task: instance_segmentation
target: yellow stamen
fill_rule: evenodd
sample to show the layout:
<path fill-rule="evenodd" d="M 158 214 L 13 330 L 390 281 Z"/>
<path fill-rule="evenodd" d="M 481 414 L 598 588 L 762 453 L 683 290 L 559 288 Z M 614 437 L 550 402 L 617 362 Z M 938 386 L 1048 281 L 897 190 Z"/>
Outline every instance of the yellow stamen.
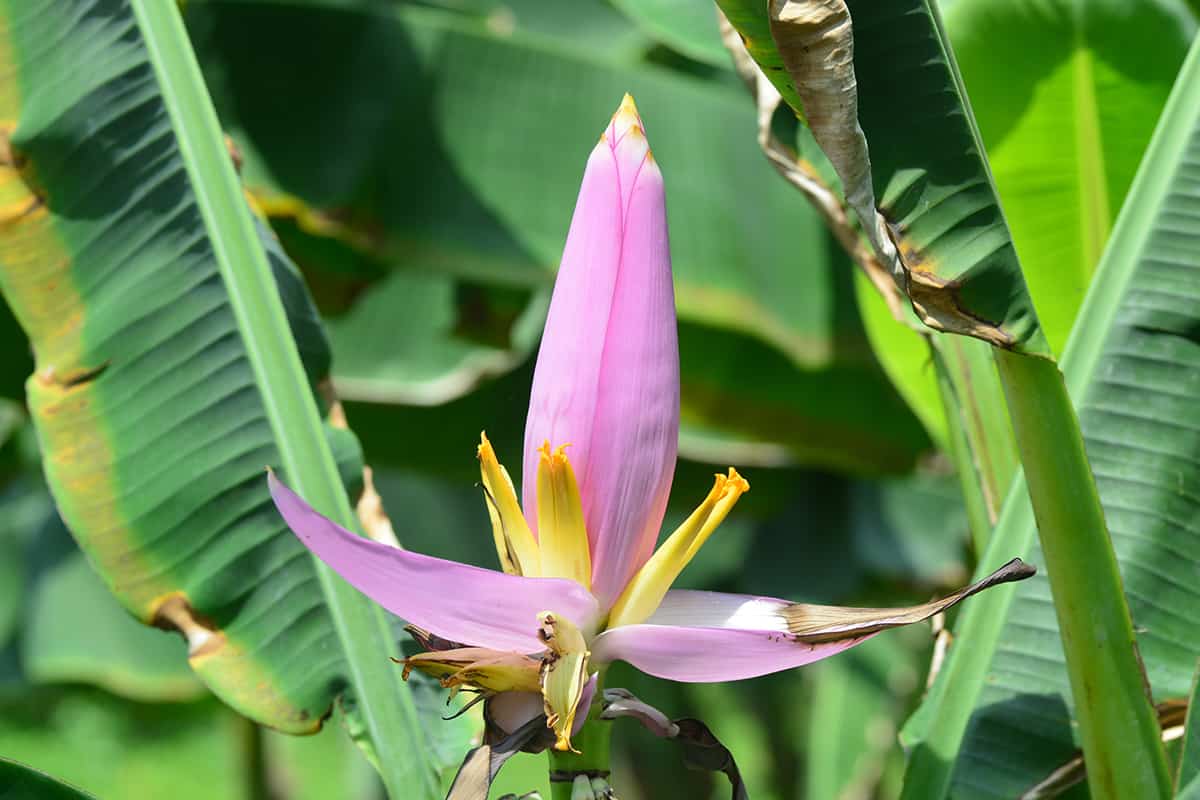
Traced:
<path fill-rule="evenodd" d="M 569 621 L 547 611 L 539 614 L 540 630 L 539 635 L 550 651 L 542 664 L 541 685 L 548 725 L 556 735 L 555 750 L 578 752 L 571 746 L 570 737 L 584 688 L 588 680 L 587 670 L 590 653 L 586 648 L 586 642 L 578 628 Z"/>
<path fill-rule="evenodd" d="M 506 470 L 498 461 L 486 434 L 482 433 L 478 451 L 483 485 L 487 495 L 486 502 L 493 529 L 495 544 L 503 570 L 507 573 L 535 577 L 540 575 L 540 570 L 538 546 L 522 513 L 511 479 Z"/>
<path fill-rule="evenodd" d="M 541 447 L 537 480 L 537 514 L 542 576 L 570 578 L 590 589 L 591 564 L 587 534 L 577 482 L 563 445 L 551 452 L 548 441 Z"/>
<path fill-rule="evenodd" d="M 656 609 L 674 581 L 729 512 L 742 494 L 749 490 L 749 484 L 731 467 L 727 476 L 716 474 L 713 488 L 700 506 L 659 548 L 633 578 L 615 604 L 609 618 L 609 627 L 639 623 L 648 618 Z"/>

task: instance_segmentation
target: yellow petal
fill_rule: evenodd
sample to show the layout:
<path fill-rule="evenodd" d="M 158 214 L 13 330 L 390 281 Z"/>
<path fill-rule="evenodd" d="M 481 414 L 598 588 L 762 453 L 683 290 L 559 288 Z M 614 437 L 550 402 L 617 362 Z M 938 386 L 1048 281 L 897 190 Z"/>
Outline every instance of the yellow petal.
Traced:
<path fill-rule="evenodd" d="M 659 605 L 671 585 L 707 539 L 723 520 L 743 493 L 749 490 L 749 484 L 731 467 L 727 476 L 716 474 L 713 488 L 700 506 L 659 548 L 633 578 L 615 604 L 610 615 L 608 627 L 640 623 L 648 618 Z"/>
<path fill-rule="evenodd" d="M 555 750 L 576 752 L 569 741 L 584 688 L 588 680 L 587 670 L 590 653 L 586 648 L 586 643 L 579 629 L 567 620 L 548 611 L 538 615 L 541 626 L 540 635 L 550 651 L 543 662 L 541 678 L 547 724 L 556 734 Z"/>
<path fill-rule="evenodd" d="M 537 480 L 537 492 L 539 544 L 542 576 L 569 578 L 590 589 L 591 567 L 588 540 L 577 482 L 563 445 L 551 452 L 548 441 L 541 447 Z"/>
<path fill-rule="evenodd" d="M 487 504 L 497 550 L 503 570 L 507 573 L 535 577 L 540 575 L 538 546 L 522 513 L 511 479 L 503 466 L 499 463 L 488 439 L 483 432 L 478 450 L 483 485 L 487 494 Z"/>
<path fill-rule="evenodd" d="M 479 689 L 489 693 L 512 691 L 541 691 L 539 660 L 520 653 L 493 650 L 485 648 L 460 648 L 451 650 L 425 652 L 403 660 L 405 680 L 413 668 L 440 679 L 444 687 L 454 690 L 465 687 Z"/>

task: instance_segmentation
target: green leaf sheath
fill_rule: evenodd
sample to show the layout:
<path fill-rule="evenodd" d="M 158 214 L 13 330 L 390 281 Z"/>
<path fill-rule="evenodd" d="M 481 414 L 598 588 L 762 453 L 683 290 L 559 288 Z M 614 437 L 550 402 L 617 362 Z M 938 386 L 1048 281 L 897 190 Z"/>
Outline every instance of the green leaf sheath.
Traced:
<path fill-rule="evenodd" d="M 239 711 L 263 723 L 294 733 L 316 731 L 339 690 L 354 691 L 378 748 L 401 755 L 383 759 L 386 782 L 396 797 L 433 796 L 434 785 L 410 699 L 385 656 L 396 647 L 381 613 L 318 565 L 285 529 L 267 498 L 263 468 L 274 463 L 318 508 L 351 525 L 353 521 L 328 439 L 358 456 L 352 436 L 321 427 L 312 385 L 328 372 L 328 349 L 298 275 L 249 212 L 173 2 L 24 2 L 0 4 L 0 59 L 6 74 L 0 104 L 7 145 L 0 180 L 0 286 L 33 345 L 38 368 L 27 384 L 29 406 L 41 439 L 47 476 L 63 517 L 110 589 L 141 620 L 179 628 L 188 639 L 191 665 L 214 692 Z"/>

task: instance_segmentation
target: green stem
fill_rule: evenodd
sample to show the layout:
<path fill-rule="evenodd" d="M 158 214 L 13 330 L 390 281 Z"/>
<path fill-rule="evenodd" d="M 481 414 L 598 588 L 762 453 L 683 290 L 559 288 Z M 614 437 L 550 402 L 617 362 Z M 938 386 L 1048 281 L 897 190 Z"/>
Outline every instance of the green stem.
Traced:
<path fill-rule="evenodd" d="M 1092 798 L 1166 798 L 1171 796 L 1171 783 L 1156 718 L 1137 650 L 1131 618 L 1095 482 L 1084 450 L 1079 424 L 1061 372 L 1053 361 L 996 349 L 995 358 L 1007 398 L 1036 520 L 1059 624 L 1091 790 Z"/>
<path fill-rule="evenodd" d="M 553 800 L 571 800 L 573 776 L 584 772 L 590 775 L 600 774 L 607 776 L 609 772 L 611 734 L 612 726 L 609 721 L 597 719 L 601 709 L 598 686 L 596 700 L 590 708 L 588 718 L 578 735 L 572 738 L 573 745 L 580 753 L 549 751 L 549 765 L 551 773 L 551 791 Z M 566 780 L 555 780 L 556 776 Z"/>

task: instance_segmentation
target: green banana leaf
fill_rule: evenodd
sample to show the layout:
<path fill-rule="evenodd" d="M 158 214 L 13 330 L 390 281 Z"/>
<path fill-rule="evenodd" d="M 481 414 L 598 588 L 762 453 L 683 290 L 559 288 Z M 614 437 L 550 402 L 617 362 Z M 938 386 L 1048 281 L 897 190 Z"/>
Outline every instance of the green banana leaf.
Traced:
<path fill-rule="evenodd" d="M 943 45 L 936 8 L 929 2 L 889 3 L 854 0 L 846 3 L 853 26 L 854 76 L 857 80 L 858 122 L 870 145 L 870 170 L 876 203 L 903 264 L 905 289 L 926 325 L 969 335 L 1007 349 L 1042 356 L 1049 355 L 990 176 L 982 145 L 969 115 L 962 114 L 966 95 L 957 78 L 952 56 Z M 802 103 L 775 47 L 765 4 L 744 0 L 719 0 L 718 4 L 741 35 L 749 50 L 799 116 L 805 113 Z M 906 135 L 894 135 L 897 121 L 903 120 Z"/>
<path fill-rule="evenodd" d="M 730 59 L 721 42 L 717 22 L 717 13 L 710 3 L 687 0 L 614 0 L 614 5 L 637 23 L 649 35 L 682 54 L 710 65 L 729 68 Z"/>
<path fill-rule="evenodd" d="M 22 667 L 28 680 L 34 683 L 90 683 L 126 697 L 149 702 L 194 699 L 206 693 L 187 665 L 187 647 L 177 636 L 139 625 L 122 609 L 79 551 L 69 552 L 41 574 L 34 585 L 20 643 Z"/>
<path fill-rule="evenodd" d="M 289 479 L 349 523 L 350 512 L 330 452 L 338 453 L 346 478 L 357 479 L 361 455 L 352 433 L 318 425 L 312 392 L 329 371 L 329 348 L 299 275 L 266 229 L 250 217 L 173 3 L 25 2 L 0 3 L 0 67 L 10 76 L 0 93 L 0 119 L 8 120 L 0 185 L 5 225 L 0 241 L 0 287 L 34 347 L 37 369 L 27 382 L 28 404 L 42 444 L 46 475 L 61 514 L 109 588 L 137 619 L 183 632 L 194 671 L 225 702 L 259 722 L 293 733 L 316 732 L 339 694 L 356 697 L 362 726 L 391 750 L 381 762 L 385 781 L 396 796 L 433 796 L 441 767 L 429 753 L 413 701 L 387 657 L 397 647 L 382 612 L 318 565 L 286 529 L 267 497 L 263 467 L 282 466 Z"/>
<path fill-rule="evenodd" d="M 91 796 L 42 772 L 5 758 L 0 758 L 0 798 L 7 800 L 85 800 Z"/>
<path fill-rule="evenodd" d="M 1120 215 L 1064 355 L 1063 364 L 1110 527 L 1149 683 L 1156 700 L 1188 696 L 1200 647 L 1191 621 L 1200 607 L 1200 591 L 1191 573 L 1200 556 L 1195 520 L 1200 488 L 1195 397 L 1183 388 L 1200 378 L 1200 352 L 1195 341 L 1200 294 L 1195 255 L 1200 249 L 1200 181 L 1194 166 L 1200 158 L 1200 47 L 1193 45 Z M 904 732 L 920 777 L 911 797 L 1013 797 L 1033 786 L 1070 758 L 1077 748 L 1063 654 L 1047 580 L 1042 573 L 1015 591 L 1001 591 L 964 612 L 955 634 L 972 646 L 953 650 L 933 691 Z M 989 552 L 1019 553 L 1040 564 L 1033 518 L 1019 480 L 993 536 Z M 958 741 L 961 721 L 967 724 L 963 741 Z"/>
<path fill-rule="evenodd" d="M 960 0 L 945 9 L 945 27 L 965 83 L 1000 198 L 1042 326 L 1053 352 L 1060 354 L 1108 235 L 1196 27 L 1193 16 L 1157 0 L 1117 3 L 1094 0 L 1032 4 Z M 945 442 L 945 422 L 924 338 L 898 329 L 891 314 L 868 280 L 855 281 L 863 318 L 874 349 L 894 383 L 939 442 Z M 1017 50 L 1029 57 L 1011 58 Z"/>
<path fill-rule="evenodd" d="M 569 41 L 571 50 L 580 51 L 607 61 L 630 63 L 641 61 L 656 46 L 650 29 L 632 25 L 614 5 L 606 0 L 575 0 L 569 3 L 547 3 L 542 0 L 430 0 L 421 4 L 455 13 L 463 27 L 500 36 L 511 36 L 538 40 L 552 48 L 565 49 L 562 42 Z M 370 0 L 285 0 L 290 3 L 364 9 L 385 4 Z"/>
<path fill-rule="evenodd" d="M 213 700 L 185 703 L 136 703 L 85 687 L 26 687 L 20 692 L 0 697 L 0 751 L 14 760 L 53 775 L 99 798 L 135 798 L 172 797 L 181 800 L 255 800 L 275 791 L 292 800 L 315 800 L 332 797 L 360 800 L 379 798 L 378 777 L 334 721 L 325 732 L 309 737 L 288 736 L 259 728 Z M 4 764 L 0 758 L 0 797 L 16 799 L 22 795 L 5 794 Z M 38 800 L 52 796 L 41 790 L 23 796 Z"/>
<path fill-rule="evenodd" d="M 1195 19 L 1176 3 L 1151 0 L 1121 2 L 1056 0 L 1044 3 L 996 3 L 985 0 L 960 0 L 945 12 L 945 21 L 1024 271 L 1045 333 L 1055 354 L 1061 352 L 1114 222 L 1196 28 Z"/>
<path fill-rule="evenodd" d="M 1200 664 L 1197 671 L 1188 700 L 1187 712 L 1185 722 L 1184 738 L 1180 750 L 1179 762 L 1175 780 L 1176 791 L 1182 798 L 1186 789 L 1192 785 L 1191 791 L 1200 794 Z"/>

